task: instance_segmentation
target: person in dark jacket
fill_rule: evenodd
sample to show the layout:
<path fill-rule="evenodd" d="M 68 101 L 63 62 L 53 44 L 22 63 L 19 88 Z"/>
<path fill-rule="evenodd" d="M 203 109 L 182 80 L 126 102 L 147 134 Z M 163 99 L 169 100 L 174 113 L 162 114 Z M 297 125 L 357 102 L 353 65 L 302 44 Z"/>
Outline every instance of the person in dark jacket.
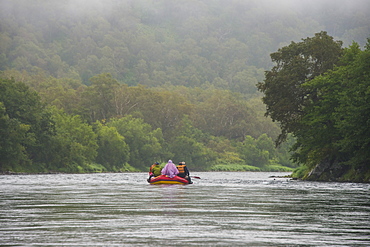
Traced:
<path fill-rule="evenodd" d="M 177 176 L 187 179 L 189 182 L 190 185 L 192 182 L 191 180 L 189 171 L 184 161 L 178 164 L 177 169 L 179 170 L 179 174 Z"/>

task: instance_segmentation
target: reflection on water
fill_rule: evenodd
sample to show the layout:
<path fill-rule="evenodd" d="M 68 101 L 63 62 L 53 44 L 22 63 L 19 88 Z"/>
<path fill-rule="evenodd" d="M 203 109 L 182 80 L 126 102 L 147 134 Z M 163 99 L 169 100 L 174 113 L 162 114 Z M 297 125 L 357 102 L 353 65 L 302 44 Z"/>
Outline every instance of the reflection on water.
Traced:
<path fill-rule="evenodd" d="M 80 245 L 189 246 L 318 246 L 326 245 L 337 246 L 370 246 L 370 184 L 334 183 L 324 183 L 293 181 L 283 178 L 269 178 L 270 175 L 285 175 L 277 173 L 246 173 L 202 173 L 192 174 L 200 177 L 191 185 L 149 185 L 146 181 L 147 173 L 121 174 L 34 175 L 17 176 L 13 175 L 0 176 L 0 246 L 29 245 Z"/>

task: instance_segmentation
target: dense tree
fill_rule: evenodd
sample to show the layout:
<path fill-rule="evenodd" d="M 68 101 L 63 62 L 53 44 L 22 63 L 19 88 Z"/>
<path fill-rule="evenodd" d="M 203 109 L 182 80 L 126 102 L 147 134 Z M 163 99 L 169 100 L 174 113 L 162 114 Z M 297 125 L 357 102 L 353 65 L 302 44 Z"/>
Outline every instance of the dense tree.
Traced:
<path fill-rule="evenodd" d="M 368 168 L 368 164 L 370 159 L 368 150 L 370 146 L 369 131 L 370 129 L 368 124 L 370 119 L 369 98 L 370 79 L 369 72 L 370 51 L 368 46 L 365 51 L 360 50 L 358 44 L 354 43 L 351 47 L 345 50 L 344 55 L 341 59 L 341 65 L 324 75 L 307 82 L 303 86 L 309 90 L 316 89 L 318 100 L 311 100 L 309 104 L 305 109 L 305 115 L 302 119 L 301 129 L 294 134 L 297 136 L 297 142 L 294 147 L 295 151 L 295 159 L 312 169 L 315 167 L 322 172 L 313 173 L 310 179 L 326 179 L 328 171 L 337 178 L 346 179 L 343 175 L 347 172 L 352 169 L 354 177 L 360 181 L 365 181 L 370 178 L 369 174 L 364 173 Z"/>
<path fill-rule="evenodd" d="M 184 136 L 177 136 L 170 145 L 169 149 L 173 154 L 173 160 L 180 161 L 186 161 L 187 165 L 193 169 L 191 170 L 204 171 L 208 169 L 214 158 L 214 154 L 211 150 L 207 148 L 201 143 L 190 137 Z"/>
<path fill-rule="evenodd" d="M 271 54 L 272 61 L 277 64 L 271 70 L 266 72 L 264 81 L 258 84 L 259 90 L 265 94 L 263 101 L 267 107 L 266 115 L 279 122 L 282 130 L 282 132 L 277 141 L 278 144 L 285 140 L 288 133 L 291 133 L 299 129 L 299 123 L 304 113 L 304 109 L 308 99 L 315 101 L 317 97 L 315 90 L 308 90 L 300 85 L 320 75 L 333 68 L 336 63 L 338 63 L 342 50 L 341 46 L 342 42 L 333 40 L 333 37 L 329 36 L 326 32 L 319 32 L 314 37 L 305 39 L 298 43 L 293 42 L 288 46 L 281 48 L 276 52 Z"/>
<path fill-rule="evenodd" d="M 93 130 L 92 126 L 85 123 L 82 120 L 78 115 L 69 115 L 60 110 L 54 110 L 53 119 L 55 122 L 56 134 L 53 138 L 53 144 L 50 148 L 53 152 L 53 160 L 49 164 L 49 170 L 58 170 L 66 172 L 82 172 L 88 170 L 90 164 L 94 163 L 97 153 L 98 146 L 97 139 L 97 135 Z"/>
<path fill-rule="evenodd" d="M 184 115 L 189 115 L 194 107 L 188 100 L 181 95 L 177 93 L 168 91 L 161 91 L 159 92 L 155 92 L 150 95 L 151 97 L 145 99 L 145 103 L 141 111 L 144 116 L 144 120 L 148 123 L 155 128 L 159 128 L 162 130 L 165 137 L 169 137 L 172 135 L 177 135 L 174 132 L 176 127 L 180 122 Z"/>
<path fill-rule="evenodd" d="M 119 87 L 115 87 L 113 99 L 113 105 L 115 112 L 116 117 L 122 117 L 126 115 L 131 115 L 146 108 L 150 104 L 149 100 L 152 98 L 152 94 L 151 90 L 146 89 L 143 85 L 133 86 L 130 87 L 126 84 L 120 84 Z"/>
<path fill-rule="evenodd" d="M 8 115 L 6 114 L 6 110 L 3 103 L 0 101 L 0 133 L 1 137 L 0 142 L 0 171 L 6 171 L 11 170 L 21 165 L 25 166 L 30 162 L 25 149 L 24 143 L 27 143 L 27 132 L 29 129 L 29 125 L 23 124 L 15 119 L 10 119 Z"/>
<path fill-rule="evenodd" d="M 256 134 L 251 132 L 255 130 L 254 126 L 256 123 L 255 112 L 249 108 L 246 102 L 241 99 L 240 95 L 230 93 L 232 92 L 226 91 L 214 90 L 212 95 L 208 98 L 203 99 L 204 102 L 202 102 L 196 106 L 194 117 L 192 116 L 195 127 L 216 136 L 225 136 L 231 139 L 237 139 L 242 140 L 246 134 Z"/>
<path fill-rule="evenodd" d="M 107 126 L 97 121 L 94 126 L 97 134 L 98 142 L 98 153 L 96 158 L 96 162 L 104 166 L 109 171 L 119 171 L 128 163 L 129 159 L 129 151 L 130 153 L 129 147 L 125 141 L 125 138 L 118 133 L 116 128 Z"/>
<path fill-rule="evenodd" d="M 146 170 L 149 165 L 153 163 L 153 160 L 164 160 L 162 147 L 163 141 L 163 137 L 160 129 L 153 130 L 149 124 L 144 123 L 142 119 L 134 118 L 129 115 L 119 119 L 112 119 L 106 126 L 115 127 L 120 135 L 123 136 L 125 141 L 129 147 L 130 152 L 129 155 L 129 160 L 128 162 L 130 165 L 142 170 Z"/>
<path fill-rule="evenodd" d="M 170 138 L 168 144 L 167 142 L 167 147 L 172 154 L 173 154 L 172 159 L 176 161 L 186 161 L 186 163 L 192 167 L 192 170 L 207 170 L 214 162 L 217 156 L 217 152 L 211 148 L 205 145 L 210 140 L 210 136 L 204 133 L 200 130 L 194 127 L 186 114 L 181 121 L 176 127 L 175 131 L 175 135 Z"/>
<path fill-rule="evenodd" d="M 247 164 L 252 166 L 263 167 L 267 166 L 269 163 L 270 154 L 268 150 L 262 149 L 260 149 L 257 145 L 256 141 L 253 137 L 249 136 L 246 136 L 243 142 L 244 143 L 240 143 L 239 148 L 239 152 L 241 157 L 246 163 Z"/>
<path fill-rule="evenodd" d="M 247 167 L 240 167 L 240 169 L 244 169 L 251 170 L 251 168 L 256 167 L 260 168 L 260 170 L 271 171 L 286 171 L 293 170 L 294 165 L 290 160 L 290 156 L 289 149 L 292 144 L 287 145 L 286 143 L 281 146 L 277 149 L 274 147 L 274 143 L 271 137 L 269 137 L 265 134 L 263 134 L 256 139 L 250 136 L 246 136 L 243 142 L 234 143 L 238 154 L 242 162 L 238 163 L 244 165 L 250 165 Z M 290 136 L 289 138 L 289 142 L 293 142 Z"/>
<path fill-rule="evenodd" d="M 1 118 L 4 123 L 1 127 L 4 134 L 4 142 L 2 146 L 3 157 L 9 161 L 14 161 L 16 160 L 28 163 L 29 165 L 28 169 L 32 171 L 32 165 L 44 163 L 47 155 L 47 147 L 50 142 L 50 138 L 54 133 L 53 123 L 49 114 L 42 103 L 38 94 L 23 83 L 5 79 L 0 79 L 0 90 Z M 14 162 L 10 162 L 9 165 L 14 165 Z M 8 163 L 3 163 L 4 167 Z"/>
<path fill-rule="evenodd" d="M 92 84 L 83 92 L 82 97 L 82 102 L 84 109 L 83 111 L 89 113 L 88 119 L 93 122 L 99 120 L 108 119 L 115 116 L 114 102 L 113 102 L 116 89 L 119 85 L 117 81 L 109 74 L 105 73 L 106 74 L 100 74 L 93 77 L 90 80 Z"/>

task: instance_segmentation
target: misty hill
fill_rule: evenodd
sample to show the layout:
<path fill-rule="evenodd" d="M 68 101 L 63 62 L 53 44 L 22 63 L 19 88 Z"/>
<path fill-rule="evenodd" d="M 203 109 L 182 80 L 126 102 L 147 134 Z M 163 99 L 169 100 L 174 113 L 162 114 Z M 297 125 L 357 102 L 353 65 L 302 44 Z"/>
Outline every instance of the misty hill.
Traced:
<path fill-rule="evenodd" d="M 151 0 L 92 0 L 61 1 L 55 0 L 45 1 L 1 0 L 0 5 L 0 49 L 1 53 L 0 70 L 12 69 L 34 73 L 42 72 L 57 78 L 73 78 L 89 85 L 89 78 L 102 73 L 109 73 L 116 79 L 131 86 L 141 84 L 153 87 L 170 84 L 193 87 L 211 84 L 220 89 L 227 89 L 251 96 L 257 92 L 255 84 L 263 79 L 264 71 L 272 66 L 269 54 L 292 41 L 298 41 L 324 29 L 336 39 L 344 41 L 344 45 L 348 45 L 354 40 L 363 46 L 370 31 L 370 2 L 365 0 L 333 0 L 321 1 L 305 0 L 299 1 L 287 0 L 283 1 L 239 0 L 195 0 L 191 1 Z"/>
<path fill-rule="evenodd" d="M 278 149 L 274 147 L 274 141 L 279 133 L 279 125 L 264 117 L 265 109 L 255 84 L 264 80 L 264 72 L 273 66 L 269 55 L 293 41 L 298 42 L 323 30 L 347 46 L 354 40 L 363 47 L 370 32 L 369 1 L 329 0 L 325 1 L 307 0 L 262 1 L 258 0 L 183 0 L 179 1 L 159 0 L 61 0 L 1 0 L 0 5 L 0 133 L 0 171 L 31 172 L 47 172 L 145 171 L 154 160 L 184 160 L 195 170 L 234 171 L 290 171 L 297 166 L 289 158 L 294 139 L 289 136 L 286 142 Z"/>

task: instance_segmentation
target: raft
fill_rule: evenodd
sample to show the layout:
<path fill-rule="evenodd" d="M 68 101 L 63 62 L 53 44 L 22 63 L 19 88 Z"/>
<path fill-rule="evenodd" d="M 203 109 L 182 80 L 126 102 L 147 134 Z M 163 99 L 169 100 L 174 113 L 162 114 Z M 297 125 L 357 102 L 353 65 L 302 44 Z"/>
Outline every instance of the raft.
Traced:
<path fill-rule="evenodd" d="M 171 178 L 165 175 L 159 175 L 161 176 L 153 177 L 148 181 L 151 184 L 181 184 L 186 185 L 184 184 L 189 184 L 188 180 L 185 179 L 178 176 Z"/>

